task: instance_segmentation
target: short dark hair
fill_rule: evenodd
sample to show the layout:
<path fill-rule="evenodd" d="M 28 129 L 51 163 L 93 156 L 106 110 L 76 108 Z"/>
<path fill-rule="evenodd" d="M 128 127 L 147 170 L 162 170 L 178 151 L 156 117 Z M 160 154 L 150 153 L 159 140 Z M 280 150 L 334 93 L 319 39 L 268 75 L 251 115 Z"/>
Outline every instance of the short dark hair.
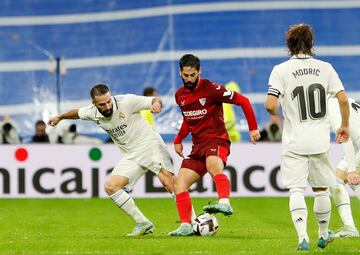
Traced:
<path fill-rule="evenodd" d="M 143 91 L 143 96 L 151 96 L 155 91 L 156 93 L 156 89 L 153 87 L 145 87 Z"/>
<path fill-rule="evenodd" d="M 200 59 L 196 56 L 191 54 L 187 54 L 183 56 L 182 56 L 180 60 L 179 61 L 180 70 L 184 70 L 182 69 L 187 66 L 190 67 L 195 68 L 193 69 L 199 70 L 200 68 Z"/>
<path fill-rule="evenodd" d="M 91 90 L 90 93 L 91 98 L 94 99 L 96 95 L 97 96 L 101 96 L 107 93 L 108 91 L 109 93 L 109 89 L 107 85 L 102 83 L 100 83 L 95 85 L 94 85 Z"/>
<path fill-rule="evenodd" d="M 36 120 L 35 126 L 43 125 L 46 126 L 46 123 L 42 120 L 38 120 L 37 122 Z"/>
<path fill-rule="evenodd" d="M 314 34 L 313 29 L 310 25 L 301 23 L 302 24 L 296 24 L 291 26 L 287 32 L 286 35 L 286 43 L 289 50 L 290 55 L 296 55 L 300 53 L 301 52 L 305 54 L 313 56 L 312 48 L 314 43 Z"/>

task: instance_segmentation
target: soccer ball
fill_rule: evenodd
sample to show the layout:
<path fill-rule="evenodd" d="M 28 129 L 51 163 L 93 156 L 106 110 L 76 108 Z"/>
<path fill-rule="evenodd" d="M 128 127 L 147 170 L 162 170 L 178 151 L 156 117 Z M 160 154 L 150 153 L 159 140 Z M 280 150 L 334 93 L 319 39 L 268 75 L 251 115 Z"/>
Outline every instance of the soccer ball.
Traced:
<path fill-rule="evenodd" d="M 219 224 L 215 216 L 212 215 L 207 213 L 205 213 L 200 215 L 193 221 L 192 225 L 193 229 L 193 230 L 196 235 L 205 236 L 211 236 L 215 234 L 218 230 L 219 228 Z"/>

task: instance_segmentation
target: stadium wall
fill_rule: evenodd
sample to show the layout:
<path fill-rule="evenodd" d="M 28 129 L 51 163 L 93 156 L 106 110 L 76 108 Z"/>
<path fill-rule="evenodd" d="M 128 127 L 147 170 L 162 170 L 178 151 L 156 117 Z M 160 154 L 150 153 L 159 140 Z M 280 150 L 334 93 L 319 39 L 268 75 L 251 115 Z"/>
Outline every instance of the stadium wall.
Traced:
<path fill-rule="evenodd" d="M 112 169 L 121 158 L 119 150 L 112 144 L 95 147 L 88 145 L 26 145 L 22 147 L 9 145 L 0 147 L 0 198 L 79 198 L 106 197 L 103 187 Z M 232 149 L 225 172 L 231 181 L 231 192 L 233 197 L 279 197 L 288 196 L 288 192 L 281 183 L 280 165 L 281 155 L 281 144 L 275 143 L 259 143 L 255 145 L 248 143 L 232 144 Z M 169 197 L 168 193 L 164 190 L 156 177 L 152 174 L 148 173 L 145 177 L 141 178 L 131 193 L 133 197 Z M 212 180 L 207 174 L 203 180 L 192 187 L 191 192 L 193 197 L 217 197 Z M 340 145 L 333 144 L 331 148 L 331 158 L 334 164 L 339 161 L 343 153 Z M 172 148 L 172 144 L 168 144 L 174 163 L 176 174 L 181 163 L 181 159 Z M 189 153 L 192 145 L 188 143 L 184 145 L 184 152 Z M 309 188 L 306 195 L 312 195 Z"/>

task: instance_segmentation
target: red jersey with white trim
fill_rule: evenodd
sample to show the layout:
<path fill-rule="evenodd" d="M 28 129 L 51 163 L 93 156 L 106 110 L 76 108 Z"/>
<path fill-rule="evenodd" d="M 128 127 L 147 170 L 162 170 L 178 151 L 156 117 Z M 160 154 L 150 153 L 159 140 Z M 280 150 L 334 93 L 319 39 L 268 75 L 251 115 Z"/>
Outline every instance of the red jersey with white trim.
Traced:
<path fill-rule="evenodd" d="M 181 110 L 185 121 L 192 135 L 192 139 L 194 144 L 203 142 L 213 138 L 218 138 L 226 140 L 229 140 L 224 121 L 223 114 L 223 108 L 222 103 L 228 103 L 240 105 L 242 107 L 248 121 L 249 129 L 253 130 L 257 129 L 256 119 L 250 103 L 247 98 L 236 92 L 227 89 L 223 86 L 206 79 L 199 79 L 198 84 L 194 90 L 189 90 L 183 84 L 177 91 L 175 95 L 175 99 Z"/>

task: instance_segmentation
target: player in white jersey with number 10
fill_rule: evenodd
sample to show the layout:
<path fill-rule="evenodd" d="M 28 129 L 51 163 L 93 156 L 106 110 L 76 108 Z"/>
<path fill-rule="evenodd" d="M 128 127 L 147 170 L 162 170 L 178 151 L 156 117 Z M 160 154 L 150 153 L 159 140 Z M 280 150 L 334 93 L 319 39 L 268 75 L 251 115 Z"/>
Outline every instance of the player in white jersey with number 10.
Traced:
<path fill-rule="evenodd" d="M 137 224 L 134 229 L 128 236 L 137 236 L 152 233 L 154 227 L 151 221 L 145 217 L 135 204 L 133 200 L 128 193 L 136 183 L 138 179 L 142 176 L 149 170 L 156 174 L 163 185 L 172 194 L 174 194 L 174 187 L 173 168 L 169 152 L 160 135 L 151 128 L 140 114 L 140 110 L 150 110 L 155 113 L 159 113 L 162 107 L 162 103 L 160 99 L 155 97 L 146 97 L 131 95 L 131 94 L 112 96 L 108 88 L 105 84 L 97 84 L 91 89 L 90 93 L 92 100 L 92 104 L 88 106 L 78 109 L 73 109 L 69 111 L 58 115 L 49 119 L 48 124 L 53 126 L 64 119 L 80 119 L 93 121 L 107 132 L 116 145 L 120 148 L 124 156 L 116 165 L 112 172 L 110 177 L 105 186 L 106 192 L 116 205 L 135 220 Z"/>
<path fill-rule="evenodd" d="M 337 133 L 336 141 L 340 143 L 347 141 L 349 134 L 349 103 L 342 84 L 334 68 L 328 63 L 313 58 L 312 48 L 314 40 L 312 26 L 304 24 L 298 24 L 290 27 L 286 35 L 287 47 L 292 58 L 274 67 L 269 78 L 269 87 L 265 105 L 268 112 L 274 115 L 278 112 L 278 99 L 281 95 L 281 102 L 284 118 L 282 141 L 282 154 L 281 169 L 283 182 L 290 191 L 290 209 L 293 222 L 298 235 L 298 250 L 309 250 L 309 237 L 307 233 L 307 209 L 304 197 L 305 188 L 308 182 L 315 193 L 314 206 L 314 212 L 319 228 L 318 232 L 319 238 L 317 246 L 324 249 L 328 243 L 334 239 L 334 233 L 328 229 L 331 210 L 331 205 L 328 188 L 336 184 L 335 174 L 328 157 L 328 153 L 330 146 L 330 126 L 327 105 L 327 96 L 336 97 L 340 106 L 342 121 Z"/>
<path fill-rule="evenodd" d="M 355 193 L 356 197 L 360 200 L 360 187 L 359 183 L 360 179 L 359 175 L 360 171 L 360 104 L 353 99 L 349 98 L 350 108 L 350 116 L 349 120 L 350 132 L 350 138 L 348 142 L 343 144 L 344 154 L 344 159 L 339 162 L 336 170 L 337 184 L 330 189 L 333 199 L 343 223 L 344 224 L 340 231 L 335 234 L 335 237 L 359 237 L 359 233 L 355 225 L 352 215 L 349 195 L 345 189 L 345 184 L 348 183 Z M 341 124 L 341 117 L 338 104 L 334 98 L 328 98 L 329 111 L 332 129 L 335 131 Z"/>

